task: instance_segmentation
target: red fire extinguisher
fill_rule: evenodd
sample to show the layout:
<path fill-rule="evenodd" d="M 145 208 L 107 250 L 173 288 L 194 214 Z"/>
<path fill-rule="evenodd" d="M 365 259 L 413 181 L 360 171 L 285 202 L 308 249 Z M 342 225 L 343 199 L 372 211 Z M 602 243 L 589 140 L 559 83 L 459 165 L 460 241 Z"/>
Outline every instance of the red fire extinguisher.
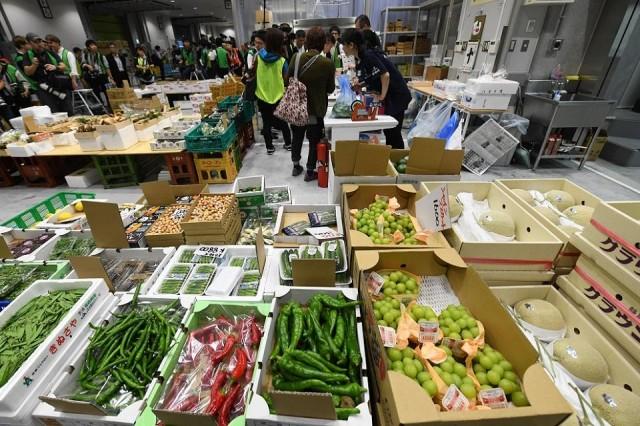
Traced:
<path fill-rule="evenodd" d="M 318 186 L 322 188 L 328 188 L 328 169 L 329 155 L 330 145 L 328 141 L 324 137 L 317 143 L 317 164 L 318 182 Z"/>

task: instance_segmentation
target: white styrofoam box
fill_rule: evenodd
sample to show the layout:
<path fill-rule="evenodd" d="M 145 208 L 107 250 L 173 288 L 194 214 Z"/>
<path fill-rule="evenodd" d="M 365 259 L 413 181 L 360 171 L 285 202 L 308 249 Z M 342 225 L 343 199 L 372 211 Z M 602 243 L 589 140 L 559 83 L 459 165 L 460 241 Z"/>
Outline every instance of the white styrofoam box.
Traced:
<path fill-rule="evenodd" d="M 267 379 L 267 370 L 270 363 L 269 359 L 275 340 L 275 321 L 282 305 L 290 301 L 296 301 L 302 304 L 306 303 L 313 295 L 320 293 L 335 296 L 341 292 L 348 300 L 358 300 L 358 290 L 354 288 L 343 289 L 299 287 L 279 287 L 272 302 L 271 310 L 272 316 L 268 317 L 264 327 L 265 333 L 257 358 L 261 367 L 258 374 L 258 379 L 253 381 L 252 388 L 254 394 L 245 412 L 246 426 L 282 425 L 345 426 L 367 426 L 372 425 L 371 413 L 369 409 L 370 394 L 367 373 L 366 357 L 360 307 L 355 308 L 356 313 L 357 335 L 358 343 L 362 360 L 361 375 L 362 386 L 368 389 L 363 395 L 364 402 L 357 406 L 360 410 L 360 414 L 352 416 L 347 420 L 333 420 L 285 416 L 270 414 L 270 410 L 265 399 L 261 396 Z"/>
<path fill-rule="evenodd" d="M 342 222 L 342 214 L 340 206 L 336 204 L 323 204 L 314 205 L 296 204 L 288 205 L 279 206 L 278 214 L 274 228 L 274 243 L 289 244 L 319 245 L 321 243 L 317 239 L 309 234 L 305 234 L 300 236 L 291 236 L 284 234 L 281 230 L 284 226 L 284 217 L 286 213 L 300 213 L 317 211 L 322 212 L 335 212 L 337 225 L 335 225 L 337 232 L 343 235 L 345 233 Z"/>
<path fill-rule="evenodd" d="M 63 121 L 67 119 L 68 119 L 68 113 L 66 112 L 57 112 L 52 114 L 55 123 L 56 122 Z"/>
<path fill-rule="evenodd" d="M 465 90 L 462 95 L 461 100 L 461 104 L 466 107 L 472 109 L 486 109 L 505 110 L 508 108 L 511 97 L 511 95 L 494 94 L 481 94 Z"/>
<path fill-rule="evenodd" d="M 217 270 L 213 279 L 206 288 L 205 295 L 215 297 L 224 297 L 231 294 L 236 286 L 239 285 L 242 279 L 243 273 L 242 267 L 230 267 L 219 267 Z"/>
<path fill-rule="evenodd" d="M 36 260 L 44 261 L 51 260 L 50 257 L 56 244 L 60 239 L 70 237 L 85 239 L 93 238 L 91 231 L 89 229 L 83 230 L 56 229 L 55 231 L 57 235 L 55 242 L 51 244 L 47 244 L 41 247 L 38 251 L 31 254 L 25 260 L 29 261 Z M 66 278 L 72 278 L 76 279 L 78 275 L 70 275 Z"/>
<path fill-rule="evenodd" d="M 154 140 L 154 133 L 159 129 L 157 121 L 155 124 L 151 124 L 139 130 L 135 130 L 136 136 L 138 142 L 148 142 Z"/>
<path fill-rule="evenodd" d="M 103 137 L 102 133 L 95 132 L 90 132 L 87 136 L 91 137 L 80 136 L 81 134 L 76 133 L 75 135 L 78 142 L 82 151 L 97 151 L 104 150 Z"/>
<path fill-rule="evenodd" d="M 193 109 L 191 101 L 174 101 L 174 106 L 178 107 L 181 111 L 183 114 L 187 113 L 191 114 L 193 111 Z"/>
<path fill-rule="evenodd" d="M 175 129 L 186 129 L 188 130 L 197 125 L 201 123 L 201 117 L 198 115 L 185 115 L 183 114 L 173 123 L 172 127 Z"/>
<path fill-rule="evenodd" d="M 135 128 L 133 124 L 119 128 L 114 131 L 102 131 L 102 142 L 106 150 L 125 150 L 134 145 L 138 142 Z"/>
<path fill-rule="evenodd" d="M 264 175 L 258 175 L 254 176 L 239 177 L 234 181 L 233 191 L 236 195 L 236 197 L 247 197 L 256 195 L 263 194 L 265 189 L 265 179 Z M 245 192 L 240 192 L 240 191 L 248 188 L 253 188 L 257 187 L 261 188 L 257 191 Z"/>
<path fill-rule="evenodd" d="M 14 129 L 23 131 L 25 130 L 24 123 L 22 117 L 16 117 L 9 120 L 11 125 Z"/>
<path fill-rule="evenodd" d="M 82 343 L 87 341 L 90 331 L 89 324 L 103 312 L 103 308 L 116 300 L 116 296 L 110 293 L 103 279 L 79 279 L 77 280 L 63 280 L 37 281 L 30 286 L 0 313 L 0 329 L 11 319 L 11 317 L 31 300 L 36 297 L 47 294 L 52 291 L 79 289 L 87 289 L 84 293 L 59 323 L 13 375 L 0 389 L 0 424 L 21 425 L 32 425 L 31 413 L 38 403 L 37 397 L 50 389 L 53 379 L 65 361 Z"/>
<path fill-rule="evenodd" d="M 465 84 L 455 80 L 450 80 L 447 79 L 443 80 L 435 80 L 433 83 L 433 88 L 442 92 L 447 96 L 458 97 L 465 89 Z"/>
<path fill-rule="evenodd" d="M 510 80 L 498 78 L 498 79 L 481 77 L 479 78 L 471 78 L 466 81 L 466 91 L 473 92 L 479 94 L 506 95 L 511 95 L 516 94 L 519 86 L 519 82 Z"/>
<path fill-rule="evenodd" d="M 56 242 L 60 236 L 68 232 L 65 230 L 53 230 L 37 229 L 21 230 L 10 228 L 0 227 L 0 234 L 8 244 L 17 239 L 18 240 L 35 239 L 46 233 L 54 235 L 36 249 L 29 253 L 16 257 L 17 260 L 26 261 L 31 261 L 41 259 L 40 254 L 49 250 L 55 246 Z"/>
<path fill-rule="evenodd" d="M 159 140 L 152 142 L 150 142 L 150 146 L 151 150 L 155 151 L 170 150 L 184 150 L 186 147 L 186 142 L 183 140 Z"/>
<path fill-rule="evenodd" d="M 65 176 L 65 179 L 68 186 L 72 188 L 87 188 L 100 181 L 100 176 L 96 168 L 87 166 L 77 170 L 68 175 Z"/>
<path fill-rule="evenodd" d="M 147 405 L 147 400 L 157 391 L 161 381 L 155 377 L 148 386 L 143 398 L 127 406 L 116 415 L 110 415 L 100 416 L 88 414 L 79 414 L 56 410 L 54 407 L 45 402 L 40 402 L 33 411 L 33 417 L 45 424 L 52 424 L 70 426 L 83 426 L 92 425 L 111 426 L 134 425 Z M 52 386 L 43 396 L 53 397 L 69 395 L 76 391 L 78 378 L 84 362 L 86 349 L 90 341 L 86 341 L 80 349 L 73 353 L 58 375 L 54 376 Z M 133 295 L 123 295 L 121 299 L 116 299 L 115 303 L 111 303 L 107 309 L 102 309 L 101 322 L 109 320 L 117 307 L 123 306 L 131 302 Z M 180 299 L 181 306 L 187 311 L 182 317 L 181 324 L 173 337 L 176 342 L 180 340 L 182 333 L 182 327 L 191 313 L 191 301 Z M 178 298 L 157 298 L 140 296 L 138 304 L 152 304 L 160 302 L 171 302 Z M 157 371 L 160 372 L 165 371 L 170 361 L 169 356 L 165 356 Z M 169 354 L 172 354 L 174 349 L 170 349 Z"/>
<path fill-rule="evenodd" d="M 63 208 L 56 211 L 53 215 L 38 223 L 35 227 L 40 228 L 61 229 L 78 230 L 84 228 L 87 224 L 87 220 L 84 214 L 78 216 L 77 220 L 67 223 L 57 223 L 59 216 L 63 213 L 68 213 L 72 215 L 76 214 L 75 204 L 82 201 L 82 199 L 76 199 Z M 89 199 L 92 201 L 106 202 L 106 199 Z"/>
<path fill-rule="evenodd" d="M 69 132 L 61 133 L 54 133 L 52 137 L 52 141 L 54 146 L 60 146 L 73 145 L 78 143 L 78 142 L 74 135 L 74 130 Z"/>
<path fill-rule="evenodd" d="M 51 151 L 55 148 L 53 142 L 51 138 L 36 142 L 32 142 L 24 144 L 12 143 L 7 144 L 6 149 L 8 155 L 14 157 L 30 157 L 36 155 L 45 153 Z"/>
<path fill-rule="evenodd" d="M 23 108 L 19 110 L 21 117 L 36 116 L 51 116 L 51 109 L 47 106 L 30 106 L 32 107 Z"/>

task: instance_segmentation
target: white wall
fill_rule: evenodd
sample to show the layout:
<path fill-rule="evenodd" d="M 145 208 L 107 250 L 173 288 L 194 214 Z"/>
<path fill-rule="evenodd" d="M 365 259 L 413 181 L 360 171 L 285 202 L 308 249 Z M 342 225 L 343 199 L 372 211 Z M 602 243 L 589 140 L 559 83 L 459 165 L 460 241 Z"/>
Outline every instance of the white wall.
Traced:
<path fill-rule="evenodd" d="M 158 45 L 163 49 L 169 48 L 175 41 L 173 29 L 170 16 L 160 13 L 145 13 L 144 17 L 149 37 L 149 42 L 152 47 Z"/>
<path fill-rule="evenodd" d="M 49 33 L 57 35 L 66 47 L 79 46 L 83 46 L 87 38 L 79 15 L 77 9 L 73 0 L 48 0 L 53 15 L 53 19 L 47 19 L 43 17 L 37 1 L 33 0 L 2 0 L 0 4 L 6 15 L 14 35 L 24 35 L 29 32 L 34 32 L 42 37 Z"/>

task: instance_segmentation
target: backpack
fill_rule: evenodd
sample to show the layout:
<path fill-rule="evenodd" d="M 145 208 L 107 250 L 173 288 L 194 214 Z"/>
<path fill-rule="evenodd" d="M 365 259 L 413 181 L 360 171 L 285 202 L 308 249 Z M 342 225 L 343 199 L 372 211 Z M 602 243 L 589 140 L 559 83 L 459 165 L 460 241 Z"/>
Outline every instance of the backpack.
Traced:
<path fill-rule="evenodd" d="M 276 109 L 274 115 L 279 118 L 292 125 L 301 127 L 307 125 L 309 119 L 307 105 L 307 91 L 306 86 L 297 78 L 300 76 L 310 68 L 310 67 L 321 55 L 321 53 L 308 60 L 299 75 L 298 72 L 300 59 L 302 55 L 297 53 L 294 68 L 294 76 L 290 80 L 284 95 Z"/>

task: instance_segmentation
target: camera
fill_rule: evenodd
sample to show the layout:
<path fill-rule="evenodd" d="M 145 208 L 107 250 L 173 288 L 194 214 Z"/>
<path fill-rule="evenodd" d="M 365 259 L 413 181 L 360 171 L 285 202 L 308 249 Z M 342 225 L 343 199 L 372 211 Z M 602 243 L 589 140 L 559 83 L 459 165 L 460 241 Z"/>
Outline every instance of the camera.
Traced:
<path fill-rule="evenodd" d="M 66 93 L 57 91 L 46 83 L 40 83 L 39 85 L 40 89 L 59 98 L 59 99 L 63 100 L 65 99 L 67 95 Z"/>

